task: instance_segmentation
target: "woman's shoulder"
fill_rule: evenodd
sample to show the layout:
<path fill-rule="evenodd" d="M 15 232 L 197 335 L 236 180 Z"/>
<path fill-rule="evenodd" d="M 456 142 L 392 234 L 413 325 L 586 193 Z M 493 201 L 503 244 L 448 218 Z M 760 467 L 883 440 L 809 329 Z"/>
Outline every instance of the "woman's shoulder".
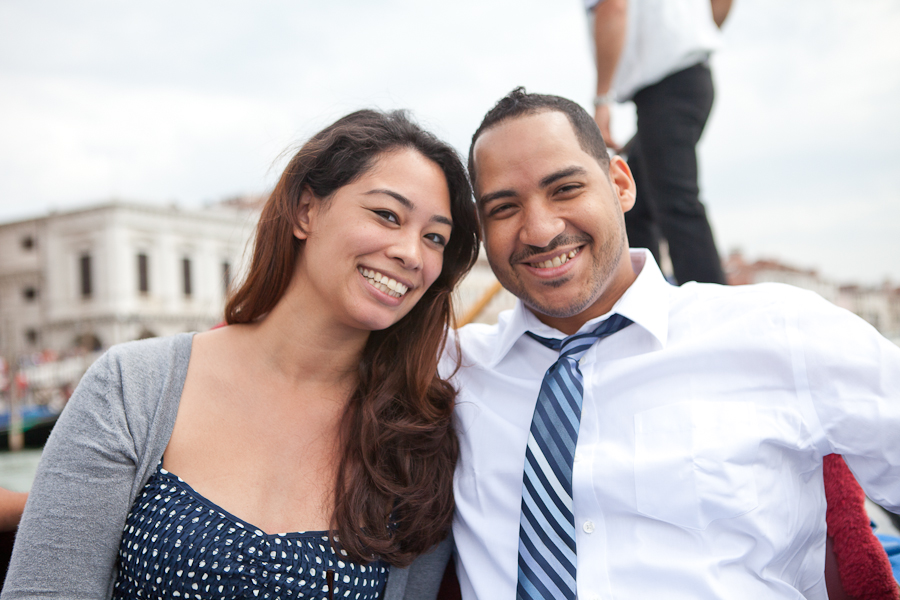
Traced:
<path fill-rule="evenodd" d="M 182 333 L 169 336 L 149 338 L 121 343 L 110 347 L 106 354 L 111 360 L 126 361 L 138 359 L 145 361 L 153 358 L 163 359 L 174 354 L 180 354 L 185 350 L 189 351 L 194 332 Z"/>
<path fill-rule="evenodd" d="M 151 338 L 127 342 L 112 346 L 97 362 L 119 372 L 124 376 L 137 375 L 157 374 L 179 368 L 186 368 L 190 358 L 193 333 L 181 333 L 171 336 Z"/>
<path fill-rule="evenodd" d="M 102 399 L 108 404 L 129 403 L 129 398 L 139 403 L 150 394 L 159 397 L 168 392 L 179 394 L 186 375 L 191 351 L 192 333 L 183 333 L 170 336 L 127 342 L 113 346 L 92 364 L 79 384 L 76 396 L 85 396 L 84 402 L 95 396 L 95 401 Z M 113 397 L 120 398 L 116 402 Z"/>

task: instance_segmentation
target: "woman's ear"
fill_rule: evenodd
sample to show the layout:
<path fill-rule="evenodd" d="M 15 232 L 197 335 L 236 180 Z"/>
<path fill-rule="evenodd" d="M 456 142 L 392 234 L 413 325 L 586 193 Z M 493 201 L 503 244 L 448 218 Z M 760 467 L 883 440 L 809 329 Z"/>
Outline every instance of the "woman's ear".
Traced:
<path fill-rule="evenodd" d="M 316 200 L 315 196 L 312 191 L 308 186 L 304 186 L 300 199 L 295 218 L 295 225 L 293 229 L 293 235 L 300 240 L 304 240 L 308 238 L 310 230 L 310 218 L 313 204 Z"/>

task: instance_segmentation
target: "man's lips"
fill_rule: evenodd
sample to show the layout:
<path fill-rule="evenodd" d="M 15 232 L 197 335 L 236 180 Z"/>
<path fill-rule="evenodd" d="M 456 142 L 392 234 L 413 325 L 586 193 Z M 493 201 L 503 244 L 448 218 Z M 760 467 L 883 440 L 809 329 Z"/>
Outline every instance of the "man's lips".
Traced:
<path fill-rule="evenodd" d="M 539 261 L 530 261 L 525 263 L 532 267 L 542 269 L 548 269 L 561 266 L 581 252 L 582 246 L 561 253 L 555 256 Z"/>
<path fill-rule="evenodd" d="M 584 247 L 592 242 L 590 236 L 565 233 L 559 235 L 543 247 L 528 245 L 512 253 L 508 259 L 511 266 L 522 264 L 536 269 L 540 263 L 552 263 L 554 259 L 559 258 L 561 265 L 577 255 Z M 576 255 L 570 255 L 574 251 Z"/>

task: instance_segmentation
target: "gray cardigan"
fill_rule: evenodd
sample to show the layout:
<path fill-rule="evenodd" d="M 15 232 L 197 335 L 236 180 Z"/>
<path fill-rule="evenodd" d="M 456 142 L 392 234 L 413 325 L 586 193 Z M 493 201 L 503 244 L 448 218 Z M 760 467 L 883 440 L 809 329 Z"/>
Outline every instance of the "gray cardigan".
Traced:
<path fill-rule="evenodd" d="M 115 579 L 117 555 L 126 518 L 132 504 L 161 459 L 172 432 L 191 353 L 192 334 L 181 334 L 171 337 L 132 342 L 113 347 L 88 370 L 59 419 L 45 447 L 19 529 L 6 581 L 0 597 L 6 599 L 44 597 L 65 598 L 110 598 Z M 385 591 L 384 600 L 434 599 L 451 549 L 449 539 L 405 569 L 392 568 Z"/>

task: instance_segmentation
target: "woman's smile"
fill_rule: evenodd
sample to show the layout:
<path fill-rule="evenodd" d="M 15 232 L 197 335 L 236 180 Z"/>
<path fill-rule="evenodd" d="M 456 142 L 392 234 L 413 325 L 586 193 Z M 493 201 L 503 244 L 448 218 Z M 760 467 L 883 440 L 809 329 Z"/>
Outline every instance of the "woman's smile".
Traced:
<path fill-rule="evenodd" d="M 370 285 L 376 289 L 394 298 L 400 298 L 404 296 L 409 289 L 409 286 L 399 282 L 392 278 L 378 271 L 362 267 L 358 267 L 359 271 Z"/>

